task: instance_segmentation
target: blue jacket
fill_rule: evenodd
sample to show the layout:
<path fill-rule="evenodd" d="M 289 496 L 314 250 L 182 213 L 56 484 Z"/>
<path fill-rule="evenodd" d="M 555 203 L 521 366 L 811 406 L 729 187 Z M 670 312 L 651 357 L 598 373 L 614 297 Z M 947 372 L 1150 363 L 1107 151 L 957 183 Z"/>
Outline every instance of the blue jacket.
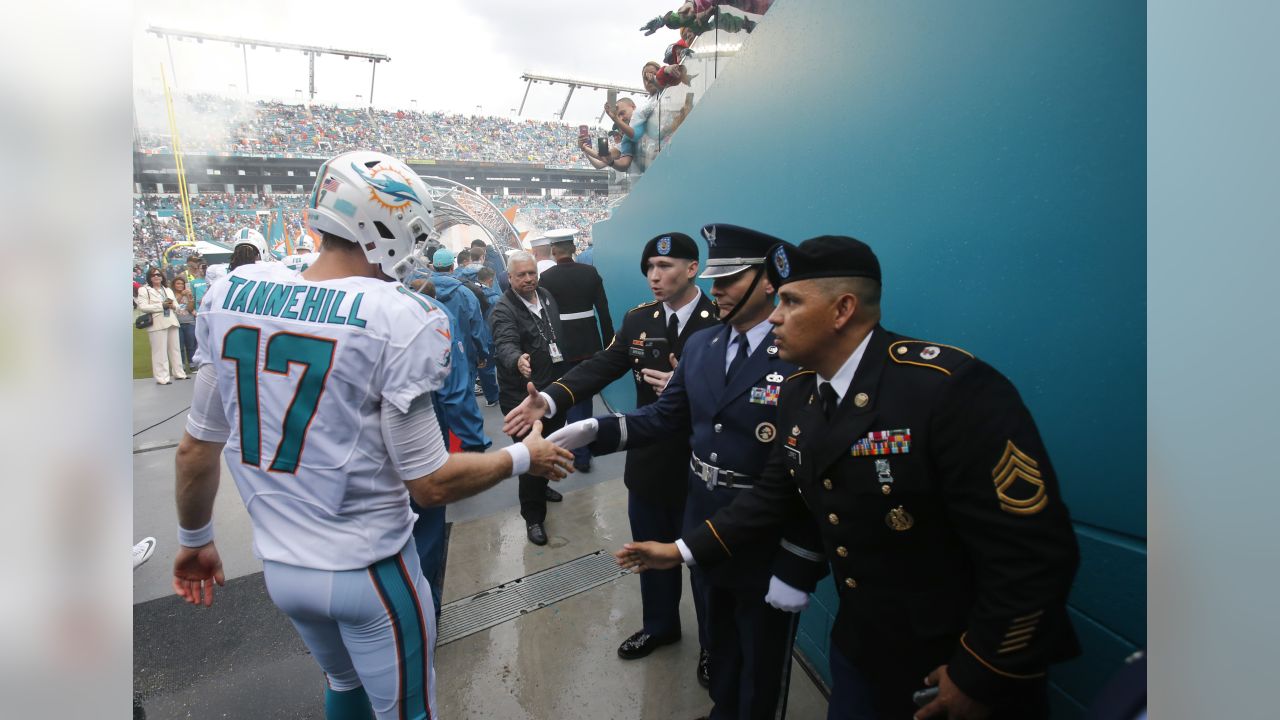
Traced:
<path fill-rule="evenodd" d="M 494 270 L 500 294 L 509 288 L 509 281 L 502 256 L 492 245 L 486 246 L 486 255 L 482 265 L 487 266 Z"/>
<path fill-rule="evenodd" d="M 478 272 L 483 265 L 472 264 L 459 269 L 455 271 L 457 277 L 475 282 L 481 286 L 488 305 L 488 311 L 485 316 L 486 322 L 496 303 L 501 297 L 503 291 L 493 287 L 481 283 L 477 278 Z"/>
<path fill-rule="evenodd" d="M 436 288 L 436 298 L 447 308 L 457 321 L 458 329 L 458 337 L 462 339 L 469 366 L 479 361 L 488 359 L 491 353 L 492 340 L 478 301 L 472 291 L 461 283 L 459 279 L 448 273 L 433 272 L 431 278 Z"/>

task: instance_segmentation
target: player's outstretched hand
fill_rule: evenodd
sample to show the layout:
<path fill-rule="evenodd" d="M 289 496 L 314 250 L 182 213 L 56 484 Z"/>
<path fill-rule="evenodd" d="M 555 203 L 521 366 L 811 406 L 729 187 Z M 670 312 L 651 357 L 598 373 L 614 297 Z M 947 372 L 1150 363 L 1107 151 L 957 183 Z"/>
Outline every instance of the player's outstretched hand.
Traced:
<path fill-rule="evenodd" d="M 517 370 L 524 378 L 529 379 L 531 378 L 531 358 L 528 353 L 524 353 L 517 359 Z"/>
<path fill-rule="evenodd" d="M 542 423 L 539 421 L 534 423 L 528 436 L 522 440 L 529 452 L 530 458 L 529 474 L 544 477 L 550 480 L 560 480 L 573 471 L 573 455 L 571 451 L 560 447 L 542 437 Z"/>
<path fill-rule="evenodd" d="M 518 437 L 527 432 L 535 423 L 544 417 L 549 407 L 533 383 L 529 382 L 527 386 L 528 396 L 515 408 L 505 415 L 502 431 L 506 435 Z"/>
<path fill-rule="evenodd" d="M 206 607 L 210 607 L 214 599 L 214 584 L 221 586 L 225 585 L 225 579 L 219 554 L 214 543 L 212 542 L 198 548 L 180 547 L 174 562 L 174 576 L 173 585 L 175 592 L 187 602 L 196 605 L 202 604 Z"/>
<path fill-rule="evenodd" d="M 683 558 L 677 546 L 673 543 L 663 543 L 647 541 L 627 543 L 615 555 L 618 563 L 621 567 L 639 572 L 647 570 L 662 570 L 679 566 L 683 562 Z"/>

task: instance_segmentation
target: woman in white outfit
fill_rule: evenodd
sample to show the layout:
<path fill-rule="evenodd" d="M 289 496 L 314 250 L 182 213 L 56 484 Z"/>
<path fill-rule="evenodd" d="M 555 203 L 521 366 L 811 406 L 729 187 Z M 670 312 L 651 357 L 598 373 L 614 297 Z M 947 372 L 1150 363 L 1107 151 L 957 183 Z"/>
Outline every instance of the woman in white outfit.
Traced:
<path fill-rule="evenodd" d="M 187 379 L 182 362 L 179 335 L 179 322 L 176 311 L 176 298 L 160 270 L 153 267 L 146 273 L 147 284 L 138 290 L 137 306 L 140 311 L 152 314 L 152 324 L 147 329 L 151 352 L 153 376 L 157 383 L 163 385 L 171 384 L 173 377 L 182 380 Z"/>

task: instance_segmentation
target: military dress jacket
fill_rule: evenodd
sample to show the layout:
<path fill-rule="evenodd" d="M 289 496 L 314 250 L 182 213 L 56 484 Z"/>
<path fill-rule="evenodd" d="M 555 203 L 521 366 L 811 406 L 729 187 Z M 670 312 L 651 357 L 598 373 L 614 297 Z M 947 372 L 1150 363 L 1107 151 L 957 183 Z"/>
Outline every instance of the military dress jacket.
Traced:
<path fill-rule="evenodd" d="M 593 266 L 571 261 L 562 261 L 540 274 L 539 286 L 550 292 L 555 298 L 559 306 L 559 317 L 563 332 L 562 351 L 567 362 L 586 359 L 603 348 L 602 338 L 611 338 L 615 333 L 602 280 L 597 270 Z"/>
<path fill-rule="evenodd" d="M 1079 561 L 1076 541 L 1051 463 L 1032 418 L 1013 385 L 992 367 L 957 348 L 909 339 L 877 327 L 832 421 L 827 422 L 814 372 L 795 374 L 783 385 L 778 419 L 779 437 L 767 467 L 751 490 L 684 539 L 698 564 L 717 562 L 751 540 L 758 529 L 806 513 L 820 531 L 840 599 L 832 634 L 836 647 L 863 672 L 884 682 L 917 685 L 924 674 L 947 662 L 952 680 L 969 696 L 986 703 L 1019 691 L 1025 681 L 1042 681 L 1049 664 L 1074 657 L 1080 651 L 1064 605 Z"/>
<path fill-rule="evenodd" d="M 657 400 L 657 395 L 640 374 L 641 361 L 629 352 L 633 342 L 649 337 L 662 338 L 666 336 L 665 313 L 661 303 L 655 301 L 638 306 L 627 313 L 608 347 L 580 363 L 557 381 L 541 388 L 556 402 L 557 413 L 563 413 L 578 400 L 598 393 L 612 382 L 630 371 L 635 383 L 637 406 L 645 406 Z M 639 497 L 669 504 L 682 504 L 684 500 L 690 448 L 687 435 L 672 436 L 669 442 L 628 452 L 624 472 L 624 485 Z M 719 325 L 716 304 L 700 291 L 695 307 L 672 348 L 677 358 L 681 358 L 686 340 L 701 329 Z"/>
<path fill-rule="evenodd" d="M 691 437 L 692 454 L 700 461 L 733 473 L 731 477 L 685 466 L 688 483 L 683 533 L 690 532 L 748 490 L 768 460 L 777 432 L 777 404 L 784 379 L 799 369 L 778 357 L 772 331 L 768 334 L 730 378 L 726 378 L 726 349 L 729 345 L 730 326 L 703 329 L 688 340 L 675 374 L 657 401 L 629 413 L 600 417 L 596 442 L 589 446 L 594 455 L 670 442 L 675 438 Z M 797 564 L 787 576 L 806 578 L 795 586 L 811 591 L 827 570 L 819 534 L 806 516 L 788 528 L 785 542 L 782 527 L 765 529 L 734 551 L 730 559 L 701 568 L 710 583 L 720 586 L 767 589 L 776 562 Z"/>

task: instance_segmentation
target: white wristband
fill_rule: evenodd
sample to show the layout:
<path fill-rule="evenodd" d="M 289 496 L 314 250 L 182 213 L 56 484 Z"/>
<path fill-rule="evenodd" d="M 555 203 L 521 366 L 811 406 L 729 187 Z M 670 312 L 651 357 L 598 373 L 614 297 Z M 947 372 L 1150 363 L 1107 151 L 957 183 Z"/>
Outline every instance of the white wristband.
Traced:
<path fill-rule="evenodd" d="M 192 548 L 197 548 L 208 544 L 214 540 L 212 518 L 204 527 L 194 530 L 190 530 L 179 526 L 178 531 L 178 541 L 181 546 Z"/>
<path fill-rule="evenodd" d="M 512 470 L 509 476 L 515 476 L 527 473 L 530 466 L 530 456 L 528 448 L 521 441 L 501 449 L 510 454 L 512 461 Z"/>

